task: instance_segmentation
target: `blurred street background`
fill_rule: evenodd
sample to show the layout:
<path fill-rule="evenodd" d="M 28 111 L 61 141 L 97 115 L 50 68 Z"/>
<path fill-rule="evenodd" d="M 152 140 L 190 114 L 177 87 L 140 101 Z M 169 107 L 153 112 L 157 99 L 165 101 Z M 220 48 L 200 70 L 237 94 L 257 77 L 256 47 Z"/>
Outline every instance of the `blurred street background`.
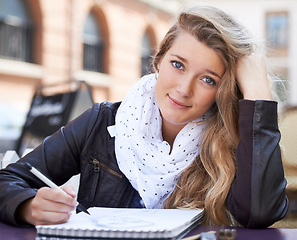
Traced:
<path fill-rule="evenodd" d="M 141 76 L 150 72 L 149 63 L 161 40 L 173 22 L 173 17 L 183 5 L 192 1 L 180 0 L 0 0 L 0 153 L 14 148 L 22 133 L 23 127 L 34 96 L 40 94 L 38 88 L 45 86 L 57 87 L 53 90 L 42 89 L 47 95 L 68 91 L 71 87 L 66 84 L 70 82 L 84 81 L 90 88 L 93 102 L 122 100 L 130 88 L 138 81 Z M 279 96 L 284 105 L 297 105 L 297 0 L 199 0 L 199 4 L 219 7 L 236 18 L 254 34 L 256 40 L 265 51 L 266 55 L 275 71 L 277 76 L 286 88 L 286 93 L 282 88 L 278 92 Z M 49 111 L 46 107 L 39 109 L 39 114 Z M 50 122 L 56 122 L 60 119 L 54 118 Z M 60 84 L 65 83 L 66 87 Z"/>

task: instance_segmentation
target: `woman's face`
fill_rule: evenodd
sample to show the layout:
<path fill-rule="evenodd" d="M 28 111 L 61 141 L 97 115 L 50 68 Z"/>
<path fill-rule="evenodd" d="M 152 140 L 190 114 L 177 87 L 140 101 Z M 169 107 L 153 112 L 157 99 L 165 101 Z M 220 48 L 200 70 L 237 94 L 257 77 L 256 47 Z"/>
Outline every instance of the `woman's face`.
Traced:
<path fill-rule="evenodd" d="M 219 83 L 225 71 L 225 67 L 218 54 L 213 50 L 200 41 L 196 40 L 193 36 L 186 32 L 181 32 L 171 47 L 163 57 L 158 65 L 159 71 L 155 92 L 157 101 L 163 120 L 163 124 L 167 122 L 171 124 L 183 125 L 200 117 L 210 109 L 214 102 Z"/>

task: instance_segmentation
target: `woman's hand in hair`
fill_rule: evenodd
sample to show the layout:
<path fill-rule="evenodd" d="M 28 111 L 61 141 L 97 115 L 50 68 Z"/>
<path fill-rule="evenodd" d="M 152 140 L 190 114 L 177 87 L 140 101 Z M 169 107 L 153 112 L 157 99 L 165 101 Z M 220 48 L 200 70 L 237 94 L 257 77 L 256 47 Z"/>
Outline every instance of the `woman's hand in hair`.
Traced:
<path fill-rule="evenodd" d="M 270 88 L 270 84 L 269 79 L 267 73 L 266 65 L 264 56 L 257 54 L 251 54 L 240 59 L 237 66 L 237 79 L 241 93 L 243 94 L 244 99 L 253 100 L 272 100 L 272 96 Z"/>

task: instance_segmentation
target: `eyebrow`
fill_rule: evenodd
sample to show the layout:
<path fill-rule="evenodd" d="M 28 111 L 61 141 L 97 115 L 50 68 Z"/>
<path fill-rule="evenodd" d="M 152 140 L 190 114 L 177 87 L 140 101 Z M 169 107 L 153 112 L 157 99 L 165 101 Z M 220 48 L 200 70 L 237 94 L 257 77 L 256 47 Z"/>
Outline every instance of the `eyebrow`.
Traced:
<path fill-rule="evenodd" d="M 184 58 L 176 54 L 170 54 L 175 57 L 176 57 L 182 61 L 186 63 L 188 63 L 187 59 Z M 216 73 L 208 69 L 205 70 L 208 72 L 208 73 L 213 75 L 221 79 L 223 77 L 220 76 Z"/>

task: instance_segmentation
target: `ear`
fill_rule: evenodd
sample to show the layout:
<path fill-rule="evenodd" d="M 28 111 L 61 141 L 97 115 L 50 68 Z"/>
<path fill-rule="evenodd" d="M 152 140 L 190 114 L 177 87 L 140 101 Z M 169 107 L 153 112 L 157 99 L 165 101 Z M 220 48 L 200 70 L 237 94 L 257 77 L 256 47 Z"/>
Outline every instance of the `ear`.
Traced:
<path fill-rule="evenodd" d="M 158 73 L 160 69 L 160 66 L 164 58 L 164 57 L 163 55 L 160 59 L 159 57 L 159 60 L 156 66 Z"/>
<path fill-rule="evenodd" d="M 160 66 L 160 60 L 156 66 L 156 72 L 159 72 Z"/>

